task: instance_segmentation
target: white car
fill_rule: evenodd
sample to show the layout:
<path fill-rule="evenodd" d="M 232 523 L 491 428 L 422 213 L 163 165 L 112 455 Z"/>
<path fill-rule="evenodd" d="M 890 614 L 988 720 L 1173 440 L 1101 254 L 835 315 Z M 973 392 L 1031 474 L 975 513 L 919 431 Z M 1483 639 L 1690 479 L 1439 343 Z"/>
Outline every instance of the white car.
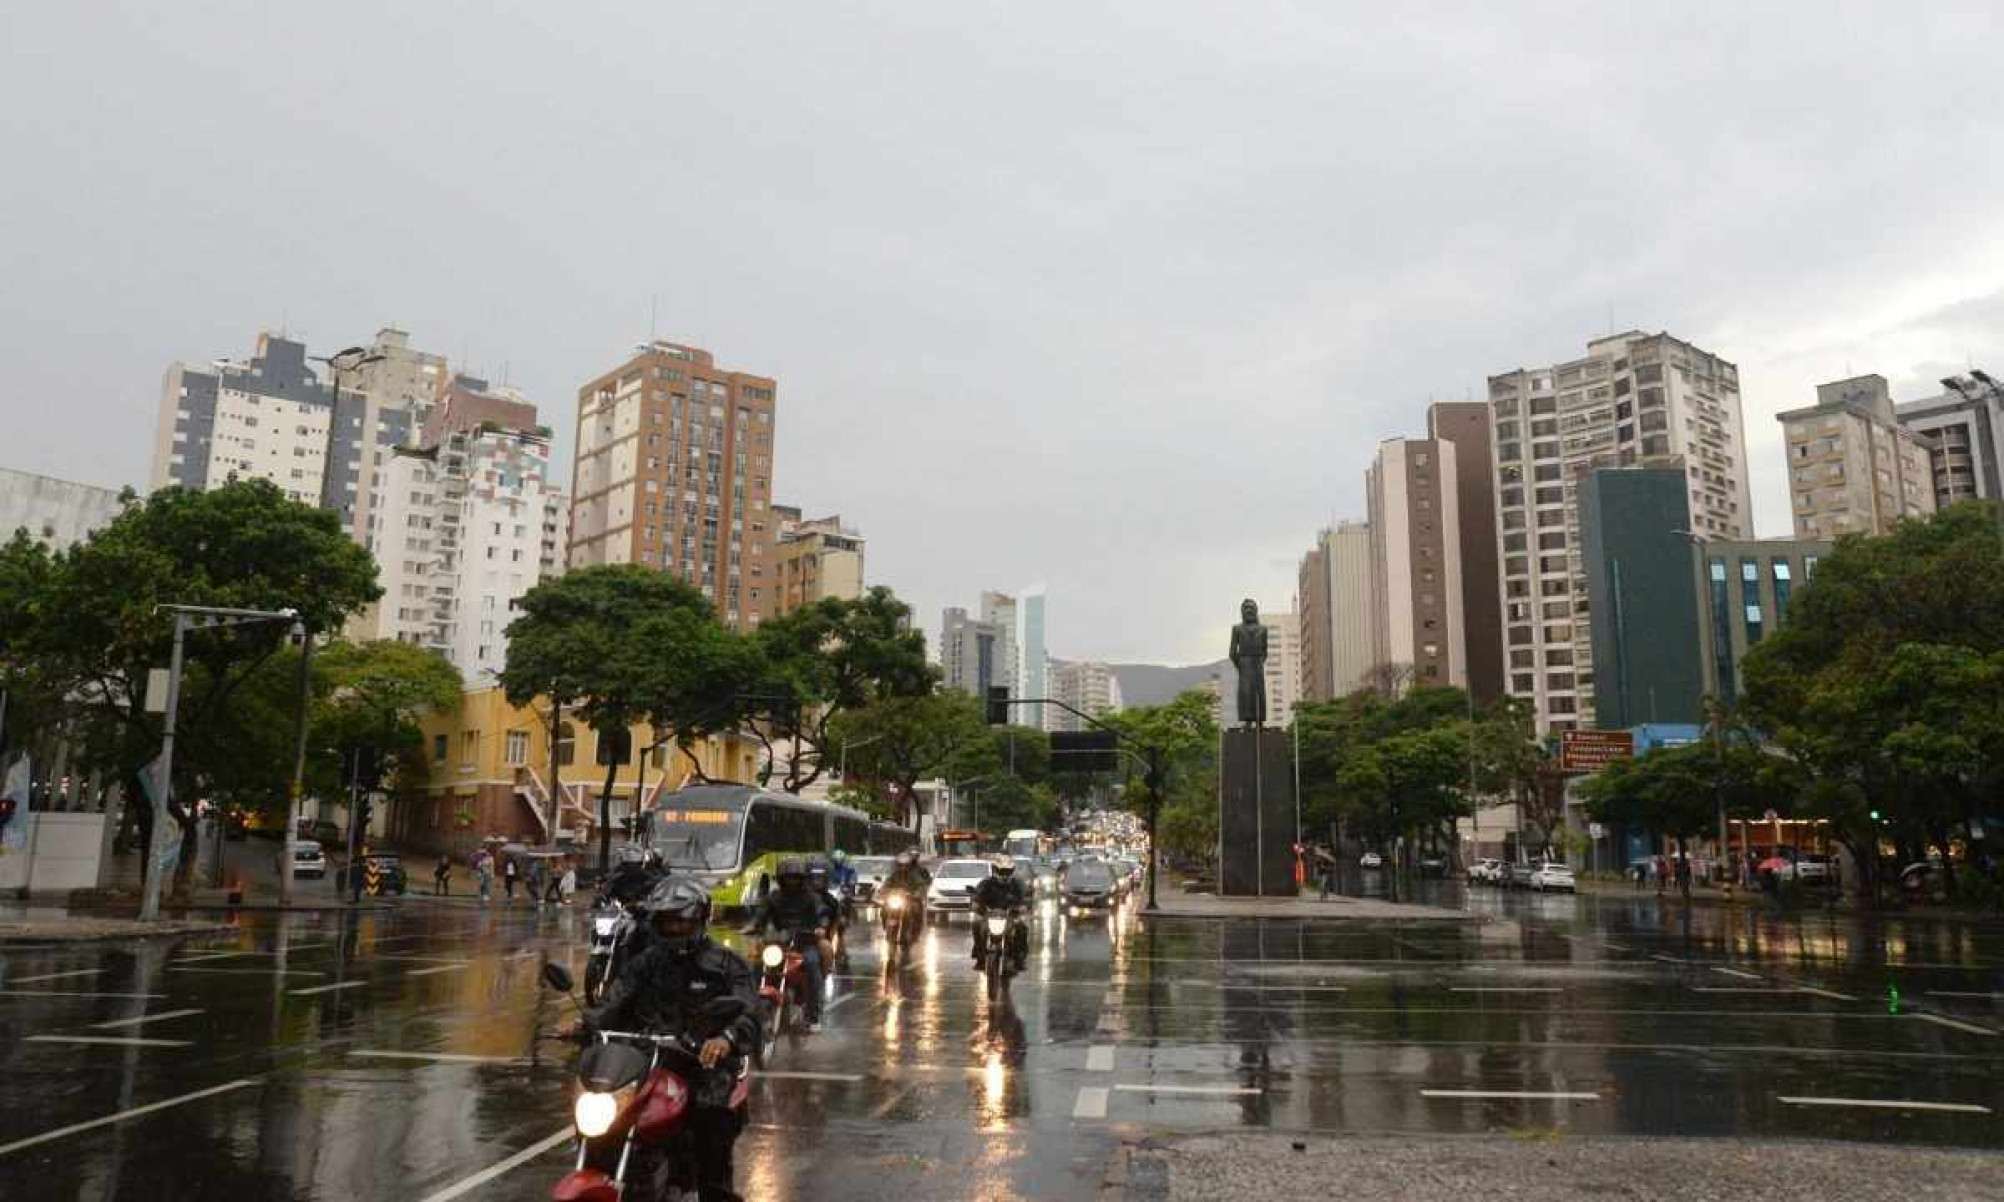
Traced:
<path fill-rule="evenodd" d="M 1367 851 L 1361 855 L 1359 862 L 1360 867 L 1367 869 L 1378 869 L 1383 867 L 1383 857 L 1377 851 Z"/>
<path fill-rule="evenodd" d="M 1468 871 L 1468 878 L 1471 882 L 1498 883 L 1501 879 L 1501 861 L 1493 858 L 1485 858 L 1477 861 Z"/>
<path fill-rule="evenodd" d="M 321 878 L 326 874 L 326 859 L 320 843 L 314 840 L 296 837 L 290 840 L 290 851 L 293 861 L 294 879 Z"/>
<path fill-rule="evenodd" d="M 989 860 L 967 858 L 942 861 L 934 872 L 926 900 L 927 915 L 936 915 L 956 911 L 971 910 L 973 889 L 983 880 L 992 875 L 993 865 Z"/>
<path fill-rule="evenodd" d="M 1568 865 L 1549 861 L 1533 867 L 1529 876 L 1529 886 L 1532 890 L 1541 892 L 1559 890 L 1573 893 L 1577 892 L 1574 874 Z"/>

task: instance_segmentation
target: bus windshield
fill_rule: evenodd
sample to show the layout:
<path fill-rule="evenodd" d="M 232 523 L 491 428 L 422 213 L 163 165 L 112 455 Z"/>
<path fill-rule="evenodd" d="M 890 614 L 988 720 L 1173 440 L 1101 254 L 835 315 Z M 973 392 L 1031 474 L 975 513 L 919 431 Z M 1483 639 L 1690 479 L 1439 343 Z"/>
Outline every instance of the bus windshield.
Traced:
<path fill-rule="evenodd" d="M 1003 850 L 1012 857 L 1025 860 L 1034 858 L 1039 852 L 1039 831 L 1024 829 L 1010 831 L 1005 837 Z"/>
<path fill-rule="evenodd" d="M 662 808 L 651 814 L 651 845 L 670 867 L 714 871 L 736 871 L 743 817 L 742 811 L 728 809 Z"/>

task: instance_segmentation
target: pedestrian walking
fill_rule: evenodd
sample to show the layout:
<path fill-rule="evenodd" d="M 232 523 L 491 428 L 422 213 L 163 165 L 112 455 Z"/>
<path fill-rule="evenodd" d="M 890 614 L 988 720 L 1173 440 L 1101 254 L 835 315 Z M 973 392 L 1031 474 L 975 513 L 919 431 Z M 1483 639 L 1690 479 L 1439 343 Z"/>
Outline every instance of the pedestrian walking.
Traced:
<path fill-rule="evenodd" d="M 449 882 L 451 871 L 451 862 L 448 854 L 439 854 L 434 870 L 434 896 L 449 896 Z"/>
<path fill-rule="evenodd" d="M 567 862 L 559 886 L 561 904 L 569 905 L 577 887 L 577 874 L 575 865 Z"/>
<path fill-rule="evenodd" d="M 1692 889 L 1692 867 L 1687 853 L 1680 849 L 1675 864 L 1675 879 L 1680 893 L 1687 902 L 1690 898 Z"/>
<path fill-rule="evenodd" d="M 1315 852 L 1315 857 L 1320 884 L 1320 896 L 1323 901 L 1328 899 L 1336 892 L 1336 876 L 1337 862 L 1332 850 L 1325 846 L 1318 846 Z"/>
<path fill-rule="evenodd" d="M 1654 881 L 1656 893 L 1660 895 L 1665 891 L 1668 875 L 1667 866 L 1664 859 L 1661 855 L 1652 856 L 1651 865 L 1652 877 Z"/>
<path fill-rule="evenodd" d="M 515 898 L 515 892 L 519 875 L 519 870 L 516 858 L 512 856 L 504 856 L 502 873 L 507 901 L 511 904 Z"/>
<path fill-rule="evenodd" d="M 564 874 L 562 870 L 564 861 L 546 865 L 541 901 L 554 905 L 561 904 L 564 899 L 562 884 Z"/>
<path fill-rule="evenodd" d="M 533 857 L 530 864 L 528 879 L 528 892 L 539 908 L 543 905 L 546 879 L 546 865 L 541 857 Z"/>
<path fill-rule="evenodd" d="M 490 901 L 493 871 L 493 860 L 490 852 L 483 848 L 474 853 L 472 865 L 478 886 L 479 901 L 484 905 Z"/>

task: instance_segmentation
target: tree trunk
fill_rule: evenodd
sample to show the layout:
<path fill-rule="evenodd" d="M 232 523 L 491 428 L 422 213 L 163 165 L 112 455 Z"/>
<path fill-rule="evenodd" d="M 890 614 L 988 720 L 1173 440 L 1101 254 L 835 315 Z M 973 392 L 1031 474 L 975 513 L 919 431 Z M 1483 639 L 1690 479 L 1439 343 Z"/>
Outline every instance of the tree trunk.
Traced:
<path fill-rule="evenodd" d="M 608 755 L 608 766 L 599 806 L 599 853 L 598 872 L 602 881 L 609 872 L 611 823 L 610 818 L 611 793 L 614 786 L 619 765 L 615 757 Z M 632 812 L 637 822 L 639 812 L 639 799 L 637 791 Z"/>

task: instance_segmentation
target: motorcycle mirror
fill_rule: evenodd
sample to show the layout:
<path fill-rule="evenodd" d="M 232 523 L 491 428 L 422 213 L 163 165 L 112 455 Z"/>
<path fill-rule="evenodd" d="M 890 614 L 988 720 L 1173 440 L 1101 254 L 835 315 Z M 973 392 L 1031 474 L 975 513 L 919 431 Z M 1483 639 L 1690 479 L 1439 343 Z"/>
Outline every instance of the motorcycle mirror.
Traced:
<path fill-rule="evenodd" d="M 545 961 L 542 967 L 541 976 L 544 983 L 551 988 L 559 992 L 568 993 L 572 991 L 574 984 L 572 976 L 563 965 Z"/>

